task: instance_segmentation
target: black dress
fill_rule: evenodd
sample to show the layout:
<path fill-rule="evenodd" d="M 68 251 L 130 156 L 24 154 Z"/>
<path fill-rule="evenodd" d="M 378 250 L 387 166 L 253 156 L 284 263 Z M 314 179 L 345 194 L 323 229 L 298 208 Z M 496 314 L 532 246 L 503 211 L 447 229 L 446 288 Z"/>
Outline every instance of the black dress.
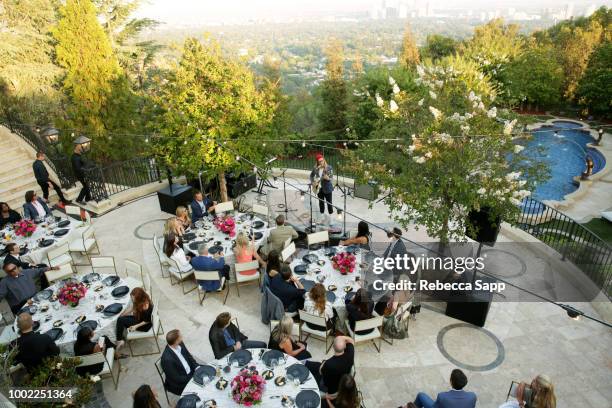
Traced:
<path fill-rule="evenodd" d="M 278 342 L 274 338 L 272 334 L 271 334 L 269 339 L 268 346 L 269 349 L 277 350 L 285 353 L 285 351 L 280 347 Z M 312 357 L 312 355 L 305 349 L 298 354 L 293 357 L 299 360 L 304 360 Z M 292 339 L 290 339 L 292 348 L 293 352 L 301 347 Z M 303 342 L 304 346 L 307 344 Z"/>
<path fill-rule="evenodd" d="M 118 341 L 124 340 L 124 333 L 125 329 L 142 322 L 147 322 L 141 326 L 137 328 L 137 331 L 146 332 L 150 330 L 152 326 L 152 313 L 154 305 L 151 302 L 148 309 L 143 311 L 139 320 L 134 315 L 121 316 L 117 319 L 116 326 L 116 337 Z"/>
<path fill-rule="evenodd" d="M 94 348 L 97 343 L 90 341 L 85 343 L 74 342 L 74 356 L 82 356 L 94 354 Z M 101 363 L 82 367 L 76 367 L 76 372 L 81 376 L 93 375 L 98 373 L 102 371 L 104 367 L 104 363 Z M 110 341 L 108 337 L 104 336 L 105 347 L 106 349 L 115 347 L 115 344 Z"/>
<path fill-rule="evenodd" d="M 363 313 L 357 306 L 349 301 L 346 301 L 346 306 L 348 317 L 350 329 L 355 332 L 355 322 L 360 320 L 364 320 L 368 319 L 372 317 L 373 304 L 370 302 L 368 306 L 369 314 Z M 361 330 L 354 333 L 356 334 L 363 335 L 368 334 L 374 331 L 374 329 L 370 329 L 366 330 Z"/>
<path fill-rule="evenodd" d="M 17 212 L 11 209 L 9 212 L 8 216 L 6 219 L 4 216 L 0 215 L 0 228 L 4 228 L 7 224 L 12 224 L 22 219 L 21 215 Z"/>

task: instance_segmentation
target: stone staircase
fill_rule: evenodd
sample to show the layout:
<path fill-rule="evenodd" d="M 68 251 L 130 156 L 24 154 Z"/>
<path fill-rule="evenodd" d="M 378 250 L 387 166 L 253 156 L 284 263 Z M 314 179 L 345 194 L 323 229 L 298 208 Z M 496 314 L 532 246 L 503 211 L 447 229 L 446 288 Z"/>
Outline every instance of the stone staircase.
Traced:
<path fill-rule="evenodd" d="M 35 159 L 36 152 L 32 147 L 18 136 L 12 133 L 6 127 L 0 127 L 0 152 L 2 152 L 2 160 L 0 160 L 0 201 L 7 202 L 11 208 L 20 211 L 24 202 L 25 191 L 33 190 L 42 196 L 42 192 L 34 176 L 32 168 L 32 164 Z M 78 193 L 77 187 L 64 191 L 66 198 L 71 200 L 75 198 Z M 58 198 L 54 190 L 50 189 L 49 201 L 53 205 L 57 203 Z M 47 166 L 49 172 L 52 179 L 58 183 L 57 175 Z"/>

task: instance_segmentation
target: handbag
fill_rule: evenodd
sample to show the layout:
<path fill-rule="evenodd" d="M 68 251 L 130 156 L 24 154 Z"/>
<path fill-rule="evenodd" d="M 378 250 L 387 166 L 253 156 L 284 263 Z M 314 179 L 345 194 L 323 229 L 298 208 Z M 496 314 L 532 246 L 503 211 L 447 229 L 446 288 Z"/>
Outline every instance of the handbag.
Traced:
<path fill-rule="evenodd" d="M 397 308 L 396 312 L 383 318 L 383 331 L 386 336 L 395 339 L 403 339 L 409 336 L 408 332 L 410 313 L 412 302 L 408 302 Z"/>

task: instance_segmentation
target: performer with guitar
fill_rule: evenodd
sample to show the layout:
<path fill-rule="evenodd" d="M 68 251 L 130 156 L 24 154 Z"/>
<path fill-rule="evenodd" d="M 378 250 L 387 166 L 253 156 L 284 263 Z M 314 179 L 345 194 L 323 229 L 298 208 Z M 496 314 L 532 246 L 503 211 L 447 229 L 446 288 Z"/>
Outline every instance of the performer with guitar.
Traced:
<path fill-rule="evenodd" d="M 333 183 L 333 170 L 331 166 L 327 164 L 322 154 L 317 153 L 316 158 L 316 165 L 311 172 L 310 179 L 313 192 L 316 192 L 319 199 L 319 208 L 322 215 L 325 211 L 325 205 L 324 200 L 326 201 L 329 214 L 333 214 L 332 197 L 332 193 L 334 188 Z"/>

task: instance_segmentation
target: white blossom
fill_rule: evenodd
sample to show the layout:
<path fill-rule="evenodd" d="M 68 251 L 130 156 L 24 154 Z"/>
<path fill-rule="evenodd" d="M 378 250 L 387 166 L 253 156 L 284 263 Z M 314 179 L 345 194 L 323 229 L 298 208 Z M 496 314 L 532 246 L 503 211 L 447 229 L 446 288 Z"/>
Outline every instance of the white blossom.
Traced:
<path fill-rule="evenodd" d="M 509 201 L 515 205 L 519 206 L 520 204 L 521 206 L 521 200 L 518 199 L 514 197 L 510 197 L 509 200 Z"/>
<path fill-rule="evenodd" d="M 436 98 L 437 100 L 437 94 L 434 92 L 430 90 L 429 93 L 430 97 L 435 100 Z"/>
<path fill-rule="evenodd" d="M 412 152 L 416 149 L 416 146 L 414 145 L 410 145 L 408 148 L 409 151 Z"/>
<path fill-rule="evenodd" d="M 429 110 L 432 114 L 437 121 L 442 115 L 442 112 L 434 107 L 433 106 L 429 106 Z"/>
<path fill-rule="evenodd" d="M 474 92 L 472 91 L 471 90 L 468 96 L 468 99 L 473 102 L 473 101 L 477 100 L 477 98 Z"/>
<path fill-rule="evenodd" d="M 391 86 L 396 85 L 396 82 L 393 77 L 389 76 L 389 83 Z"/>
<path fill-rule="evenodd" d="M 389 108 L 392 113 L 394 113 L 398 110 L 398 106 L 396 102 L 393 100 L 392 99 L 389 103 Z"/>
<path fill-rule="evenodd" d="M 480 195 L 485 195 L 486 193 L 486 189 L 483 187 L 481 187 L 481 188 L 477 190 L 477 193 Z"/>
<path fill-rule="evenodd" d="M 90 376 L 90 380 L 95 383 L 101 380 L 100 376 L 96 375 L 92 375 L 94 376 Z"/>
<path fill-rule="evenodd" d="M 496 107 L 492 107 L 488 112 L 487 110 L 487 116 L 490 118 L 495 118 L 497 115 L 497 109 Z"/>
<path fill-rule="evenodd" d="M 400 89 L 398 85 L 396 84 L 394 84 L 393 87 L 393 93 L 397 95 L 398 94 L 400 93 Z"/>
<path fill-rule="evenodd" d="M 423 106 L 424 100 L 425 99 L 420 99 L 418 102 L 418 106 Z"/>
<path fill-rule="evenodd" d="M 56 369 L 58 369 L 58 370 L 62 368 L 62 363 L 60 362 L 56 364 Z"/>
<path fill-rule="evenodd" d="M 466 124 L 465 125 L 461 125 L 460 128 L 463 134 L 468 134 L 470 130 L 470 126 Z"/>
<path fill-rule="evenodd" d="M 415 156 L 413 159 L 416 163 L 421 164 L 425 162 L 427 160 L 424 157 L 420 156 Z"/>
<path fill-rule="evenodd" d="M 508 173 L 505 177 L 507 181 L 511 181 L 516 180 L 520 178 L 521 174 L 520 172 L 510 172 L 512 173 Z"/>
<path fill-rule="evenodd" d="M 378 107 L 382 108 L 384 105 L 384 101 L 381 96 L 377 93 L 375 97 L 376 99 L 376 103 Z"/>
<path fill-rule="evenodd" d="M 417 73 L 419 77 L 423 77 L 425 75 L 425 71 L 423 67 L 424 66 L 419 65 L 415 68 L 417 69 Z"/>
<path fill-rule="evenodd" d="M 483 102 L 479 102 L 478 105 L 478 109 L 483 110 L 484 112 L 485 108 L 484 104 Z"/>
<path fill-rule="evenodd" d="M 439 88 L 441 88 L 443 86 L 444 82 L 440 80 L 436 80 L 435 83 L 435 85 Z"/>
<path fill-rule="evenodd" d="M 468 120 L 472 118 L 473 116 L 473 114 L 472 114 L 468 112 L 464 114 L 464 116 L 466 120 Z"/>
<path fill-rule="evenodd" d="M 515 145 L 514 148 L 514 153 L 517 154 L 524 150 L 525 147 L 521 145 Z"/>
<path fill-rule="evenodd" d="M 432 158 L 433 155 L 432 152 L 426 152 L 424 156 L 427 158 Z"/>

